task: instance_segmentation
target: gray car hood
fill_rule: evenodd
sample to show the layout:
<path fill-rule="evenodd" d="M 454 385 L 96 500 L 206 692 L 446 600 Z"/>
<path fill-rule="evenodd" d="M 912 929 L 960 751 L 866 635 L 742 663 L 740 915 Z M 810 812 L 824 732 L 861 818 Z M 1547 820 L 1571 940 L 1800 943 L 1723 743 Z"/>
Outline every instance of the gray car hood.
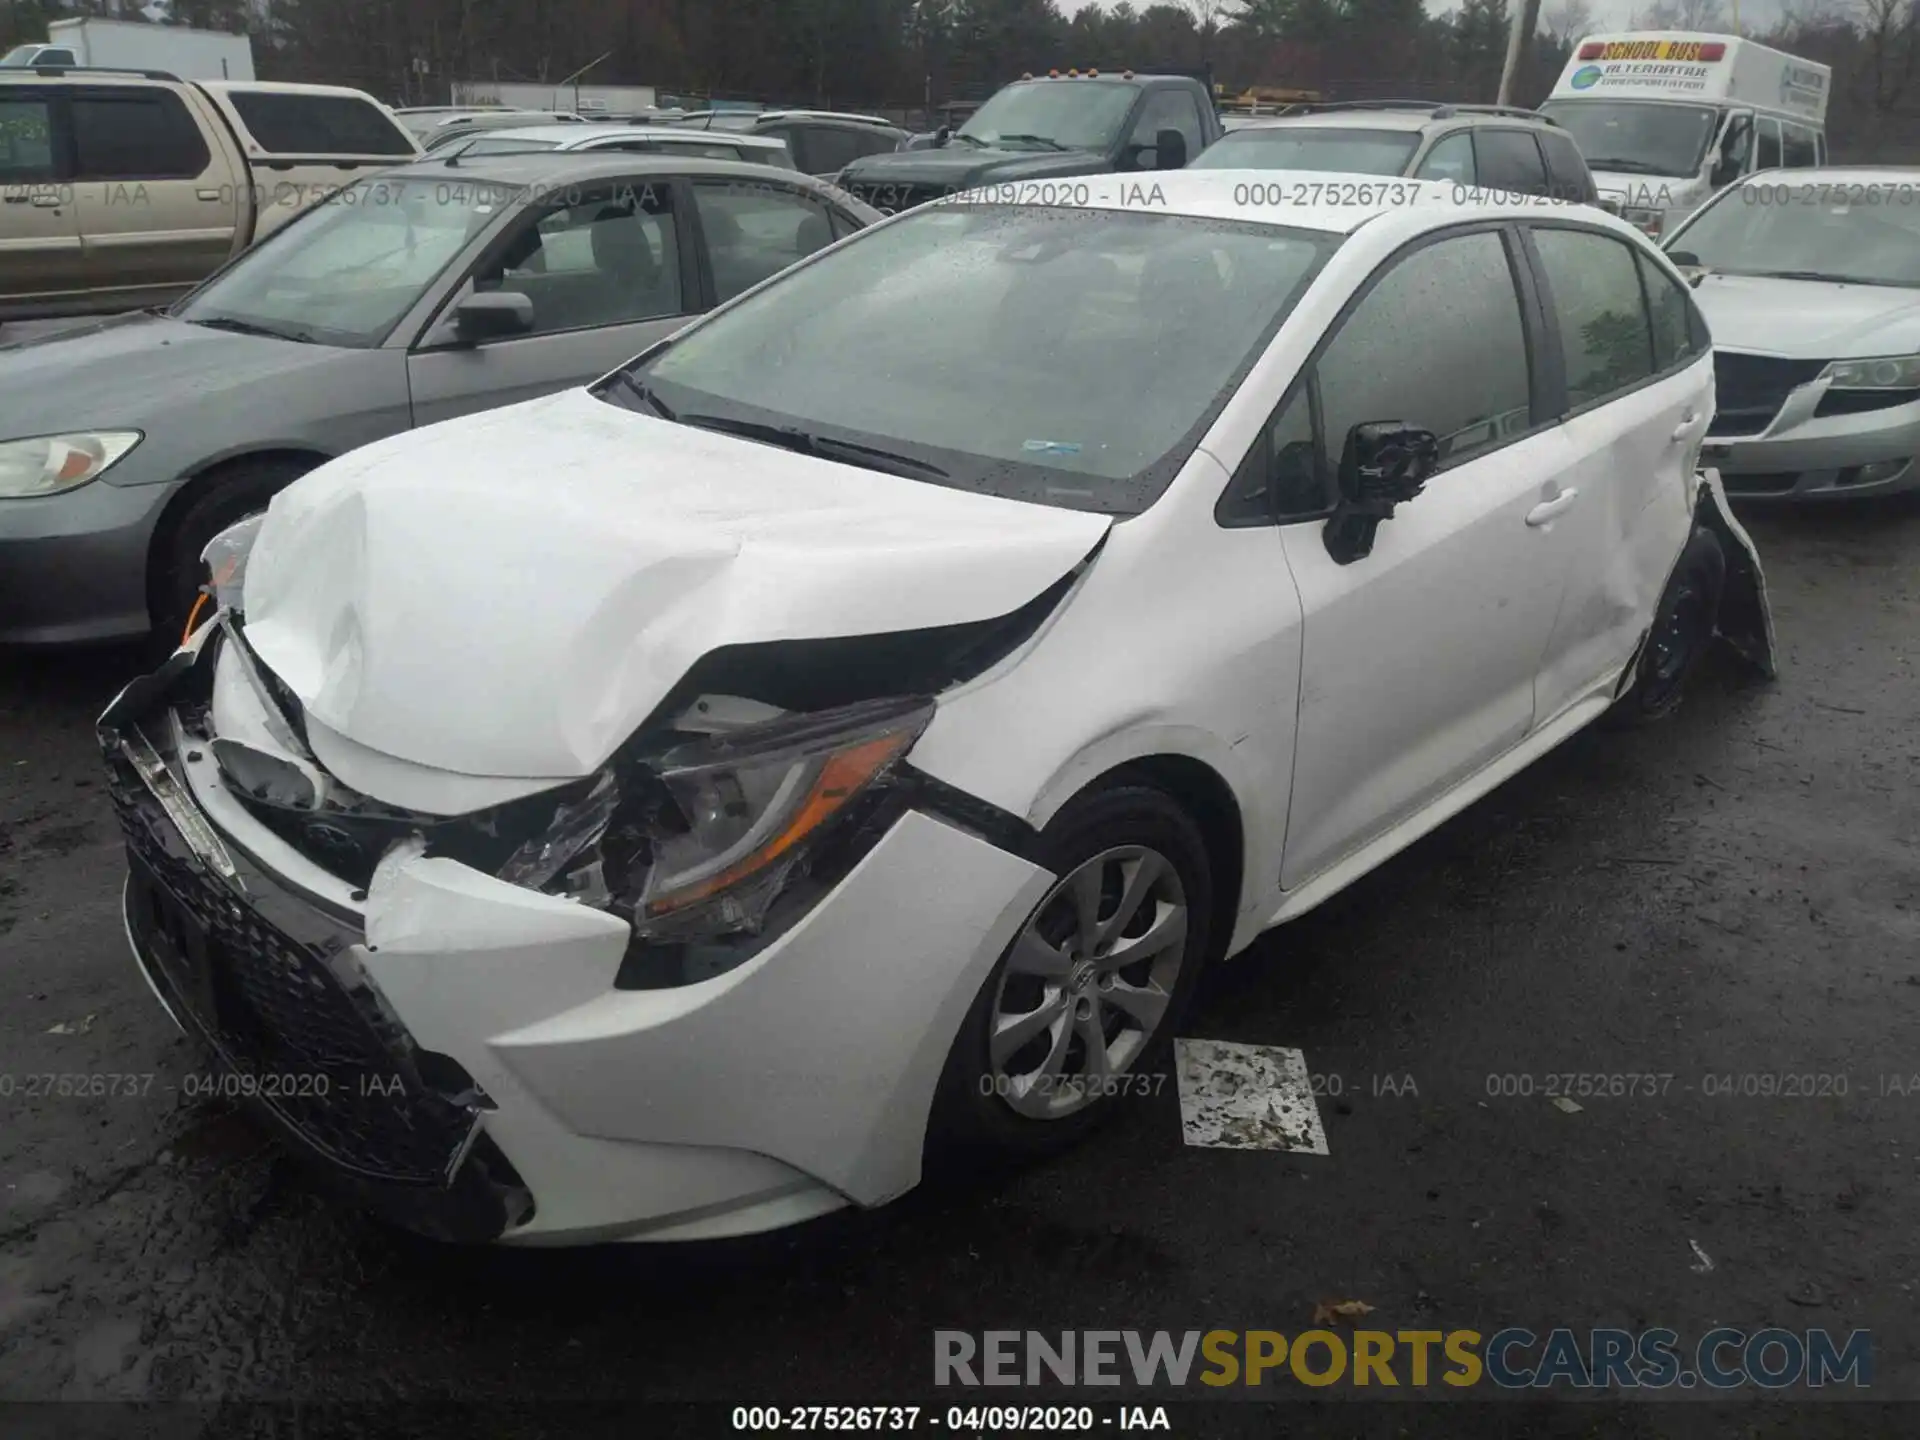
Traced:
<path fill-rule="evenodd" d="M 149 313 L 139 313 L 0 346 L 0 440 L 93 427 L 144 426 L 151 420 L 177 418 L 183 410 L 206 403 L 229 401 L 234 391 L 328 362 L 344 353 L 332 347 L 222 332 Z"/>
<path fill-rule="evenodd" d="M 1694 292 L 1716 347 L 1817 360 L 1910 354 L 1920 351 L 1920 290 L 1895 287 L 1805 281 L 1708 273 Z"/>

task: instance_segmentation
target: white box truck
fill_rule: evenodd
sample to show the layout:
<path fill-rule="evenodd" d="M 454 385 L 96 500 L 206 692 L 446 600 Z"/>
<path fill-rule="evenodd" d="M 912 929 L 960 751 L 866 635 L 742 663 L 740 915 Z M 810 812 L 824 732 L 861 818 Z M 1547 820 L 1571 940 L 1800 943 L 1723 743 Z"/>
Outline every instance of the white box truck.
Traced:
<path fill-rule="evenodd" d="M 1830 68 L 1738 37 L 1670 31 L 1594 34 L 1581 40 L 1541 111 L 1570 133 L 1583 152 L 1602 197 L 1653 237 L 1670 231 L 1721 188 L 1759 170 L 1814 167 L 1826 162 L 1825 120 L 1831 84 Z"/>
<path fill-rule="evenodd" d="M 50 21 L 47 42 L 19 46 L 0 59 L 0 67 L 68 66 L 163 71 L 181 79 L 249 81 L 256 79 L 249 37 L 154 23 L 120 22 L 89 18 Z"/>

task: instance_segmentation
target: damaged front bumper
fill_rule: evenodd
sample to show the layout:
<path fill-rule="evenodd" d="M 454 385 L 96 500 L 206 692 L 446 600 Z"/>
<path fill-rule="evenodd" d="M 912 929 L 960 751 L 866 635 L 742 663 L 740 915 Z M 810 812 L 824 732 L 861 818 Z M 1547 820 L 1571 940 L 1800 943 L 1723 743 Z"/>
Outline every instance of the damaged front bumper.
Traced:
<path fill-rule="evenodd" d="M 850 1204 L 881 1204 L 918 1182 L 927 1111 L 950 1043 L 985 976 L 1049 881 L 1048 873 L 980 834 L 986 818 L 929 802 L 906 807 L 800 917 L 738 966 L 692 983 L 625 989 L 632 926 L 577 900 L 520 887 L 446 855 L 398 852 L 362 886 L 320 866 L 236 799 L 213 756 L 180 721 L 181 696 L 208 691 L 219 631 L 210 625 L 159 671 L 130 685 L 101 718 L 100 735 L 128 850 L 127 930 L 140 970 L 173 1017 L 237 1077 L 245 1101 L 354 1203 L 436 1239 L 537 1244 L 706 1237 L 770 1229 Z"/>

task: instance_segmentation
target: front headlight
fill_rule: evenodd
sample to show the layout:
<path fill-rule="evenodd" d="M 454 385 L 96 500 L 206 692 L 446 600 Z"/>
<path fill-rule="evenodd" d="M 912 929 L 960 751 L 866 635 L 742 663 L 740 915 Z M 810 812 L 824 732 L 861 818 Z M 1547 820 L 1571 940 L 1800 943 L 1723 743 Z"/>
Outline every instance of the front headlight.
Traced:
<path fill-rule="evenodd" d="M 0 498 L 27 498 L 72 490 L 97 478 L 138 444 L 143 435 L 136 431 L 113 432 L 77 432 L 0 442 Z"/>
<path fill-rule="evenodd" d="M 1920 354 L 1894 357 L 1870 358 L 1832 362 L 1823 373 L 1833 389 L 1881 391 L 1920 389 Z"/>
<path fill-rule="evenodd" d="M 527 843 L 497 873 L 513 883 L 547 888 L 564 877 L 564 892 L 626 916 L 641 939 L 667 944 L 758 931 L 774 902 L 861 800 L 883 785 L 935 713 L 931 701 L 903 699 L 866 702 L 829 711 L 798 713 L 692 741 L 604 773 L 576 803 L 559 807 L 549 832 Z"/>

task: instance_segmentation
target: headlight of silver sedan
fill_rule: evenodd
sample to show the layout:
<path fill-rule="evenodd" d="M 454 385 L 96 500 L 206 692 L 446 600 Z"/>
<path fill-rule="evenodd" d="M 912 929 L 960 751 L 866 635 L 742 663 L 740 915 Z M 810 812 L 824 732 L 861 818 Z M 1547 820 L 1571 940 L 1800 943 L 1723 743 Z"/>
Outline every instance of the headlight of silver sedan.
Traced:
<path fill-rule="evenodd" d="M 143 437 L 139 431 L 109 431 L 101 432 L 75 432 L 0 442 L 0 498 L 28 498 L 64 492 L 92 482 L 133 449 Z"/>
<path fill-rule="evenodd" d="M 1901 390 L 1920 389 L 1920 355 L 1909 355 L 1836 361 L 1829 365 L 1823 375 L 1830 381 L 1830 388 L 1848 390 Z"/>

